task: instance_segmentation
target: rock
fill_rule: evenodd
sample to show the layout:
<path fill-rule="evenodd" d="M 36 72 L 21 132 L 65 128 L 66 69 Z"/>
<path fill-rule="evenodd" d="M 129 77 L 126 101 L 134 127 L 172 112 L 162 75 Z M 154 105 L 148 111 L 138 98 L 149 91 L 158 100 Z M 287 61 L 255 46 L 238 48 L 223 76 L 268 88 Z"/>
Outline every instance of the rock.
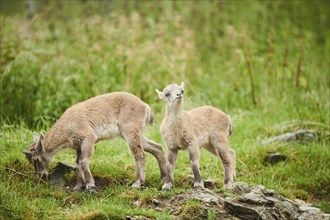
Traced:
<path fill-rule="evenodd" d="M 176 198 L 176 200 L 180 202 L 185 200 L 187 198 L 183 195 L 178 195 Z"/>
<path fill-rule="evenodd" d="M 227 199 L 224 201 L 225 205 L 225 209 L 229 212 L 228 213 L 242 219 L 297 219 L 299 215 L 299 206 L 290 200 L 287 199 L 276 193 L 275 191 L 266 189 L 262 186 L 258 186 L 252 188 L 251 192 L 244 194 L 237 198 L 231 199 Z"/>
<path fill-rule="evenodd" d="M 233 185 L 233 189 L 232 187 L 231 192 L 236 194 L 241 195 L 245 193 L 247 193 L 251 191 L 249 187 L 246 183 L 240 182 L 235 182 Z"/>
<path fill-rule="evenodd" d="M 133 202 L 133 205 L 136 207 L 141 207 L 142 203 L 140 200 L 136 200 L 138 201 Z"/>
<path fill-rule="evenodd" d="M 322 211 L 315 212 L 311 212 L 307 211 L 309 212 L 303 212 L 298 218 L 298 220 L 309 220 L 313 219 L 322 220 L 330 220 L 330 214 L 323 213 Z"/>
<path fill-rule="evenodd" d="M 241 204 L 226 200 L 225 203 L 225 207 L 226 211 L 232 215 L 241 219 L 253 220 L 254 219 L 262 219 L 257 210 L 255 210 L 252 208 L 247 207 Z"/>
<path fill-rule="evenodd" d="M 308 204 L 300 201 L 293 201 L 286 198 L 278 194 L 276 191 L 267 189 L 263 186 L 256 186 L 251 188 L 250 192 L 241 194 L 239 197 L 226 199 L 224 201 L 225 208 L 229 214 L 230 214 L 241 219 L 271 219 L 296 219 L 300 220 L 315 219 L 329 219 L 330 215 L 323 212 L 320 209 L 312 207 Z"/>
<path fill-rule="evenodd" d="M 97 187 L 92 187 L 94 188 L 85 189 L 85 192 L 89 194 L 96 194 L 97 193 L 96 188 Z"/>
<path fill-rule="evenodd" d="M 273 165 L 279 162 L 288 160 L 288 157 L 278 152 L 270 152 L 264 159 L 265 162 Z"/>
<path fill-rule="evenodd" d="M 284 219 L 295 219 L 300 220 L 315 219 L 330 220 L 330 215 L 323 212 L 319 209 L 314 207 L 300 200 L 293 201 L 282 196 L 275 191 L 268 189 L 261 185 L 252 187 L 249 187 L 246 183 L 238 182 L 233 185 L 232 192 L 239 196 L 236 196 L 224 198 L 223 193 L 216 193 L 209 189 L 191 189 L 183 193 L 170 198 L 159 198 L 148 201 L 144 204 L 140 204 L 139 207 L 149 206 L 149 208 L 159 211 L 168 210 L 173 219 L 187 219 L 187 212 L 190 219 L 208 219 L 208 213 L 213 213 L 212 216 L 216 216 L 216 219 L 246 219 L 250 220 L 257 219 L 273 220 Z M 187 200 L 194 200 L 199 201 L 200 205 L 196 208 L 187 206 Z"/>
<path fill-rule="evenodd" d="M 304 201 L 299 199 L 295 199 L 295 203 L 299 205 L 300 206 L 301 206 L 308 204 Z"/>
<path fill-rule="evenodd" d="M 321 209 L 314 207 L 309 206 L 311 205 L 302 205 L 304 206 L 300 206 L 300 210 L 303 212 L 319 212 L 320 210 Z"/>
<path fill-rule="evenodd" d="M 151 219 L 143 216 L 126 216 L 126 220 L 149 220 Z"/>
<path fill-rule="evenodd" d="M 304 144 L 312 142 L 317 140 L 320 135 L 318 131 L 314 130 L 299 130 L 294 132 L 290 132 L 274 137 L 270 138 L 262 142 L 263 145 L 267 145 L 278 142 L 298 142 Z"/>
<path fill-rule="evenodd" d="M 53 169 L 53 171 L 48 181 L 51 184 L 57 189 L 59 190 L 64 189 L 66 182 L 64 178 L 64 175 L 76 169 L 76 167 L 72 165 L 60 162 L 59 161 Z"/>
<path fill-rule="evenodd" d="M 157 207 L 160 203 L 160 201 L 156 199 L 154 199 L 152 200 L 153 204 L 155 204 Z"/>
<path fill-rule="evenodd" d="M 160 212 L 164 211 L 162 208 L 158 207 L 154 208 L 155 211 L 159 211 Z"/>
<path fill-rule="evenodd" d="M 191 191 L 188 193 L 187 194 L 188 197 L 194 199 L 207 203 L 211 203 L 212 202 L 216 203 L 221 202 L 222 204 L 222 198 L 218 195 L 212 191 L 208 189 L 198 189 Z"/>
<path fill-rule="evenodd" d="M 212 179 L 208 179 L 204 180 L 204 187 L 210 189 L 215 189 L 220 187 L 218 185 L 217 187 L 216 181 Z"/>
<path fill-rule="evenodd" d="M 76 169 L 76 167 L 72 165 L 66 163 L 60 162 L 58 162 L 54 168 L 53 171 L 52 175 L 55 176 L 62 176 Z"/>
<path fill-rule="evenodd" d="M 313 207 L 309 204 L 301 200 L 297 199 L 296 201 L 295 199 L 295 203 L 299 205 L 300 210 L 302 213 L 298 218 L 298 220 L 304 220 L 315 219 L 316 215 L 318 218 L 316 219 L 324 220 L 330 220 L 330 214 L 327 214 L 321 211 L 319 208 Z"/>

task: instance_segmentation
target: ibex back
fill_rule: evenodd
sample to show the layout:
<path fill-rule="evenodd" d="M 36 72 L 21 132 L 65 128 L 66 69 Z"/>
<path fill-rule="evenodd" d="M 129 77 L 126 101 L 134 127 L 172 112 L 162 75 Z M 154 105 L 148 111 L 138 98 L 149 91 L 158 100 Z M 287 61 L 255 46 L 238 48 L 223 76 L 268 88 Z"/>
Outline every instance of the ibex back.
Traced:
<path fill-rule="evenodd" d="M 96 142 L 106 139 L 110 139 L 119 136 L 123 137 L 128 144 L 134 156 L 136 163 L 136 176 L 135 181 L 131 187 L 139 189 L 145 180 L 145 160 L 144 151 L 151 153 L 156 158 L 159 165 L 161 178 L 165 178 L 166 172 L 166 162 L 162 146 L 144 137 L 143 133 L 147 124 L 151 124 L 155 119 L 149 106 L 134 95 L 124 92 L 116 92 L 98 96 L 77 104 L 67 109 L 61 117 L 45 135 L 34 133 L 34 142 L 28 151 L 24 152 L 27 158 L 34 166 L 36 172 L 42 175 L 48 175 L 49 163 L 53 155 L 61 149 L 70 147 L 76 149 L 77 155 L 76 161 L 78 173 L 77 178 L 77 183 L 73 190 L 79 190 L 83 188 L 92 189 L 95 187 L 94 179 L 89 168 L 89 163 L 94 151 L 94 146 Z"/>

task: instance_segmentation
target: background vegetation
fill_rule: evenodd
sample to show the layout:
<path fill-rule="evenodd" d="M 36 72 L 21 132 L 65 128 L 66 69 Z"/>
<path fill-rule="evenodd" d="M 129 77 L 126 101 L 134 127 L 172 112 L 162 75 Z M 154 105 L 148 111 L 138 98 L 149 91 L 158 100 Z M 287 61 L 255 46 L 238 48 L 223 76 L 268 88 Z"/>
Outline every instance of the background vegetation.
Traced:
<path fill-rule="evenodd" d="M 148 156 L 147 189 L 140 191 L 129 191 L 134 174 L 134 161 L 125 143 L 121 140 L 99 143 L 91 166 L 93 174 L 106 180 L 107 187 L 97 195 L 73 194 L 57 190 L 33 177 L 31 168 L 21 152 L 27 149 L 32 140 L 32 131 L 47 130 L 66 109 L 73 104 L 99 94 L 115 91 L 127 91 L 135 94 L 151 105 L 156 116 L 156 124 L 147 130 L 147 135 L 152 139 L 163 144 L 158 129 L 164 114 L 164 104 L 156 97 L 155 88 L 161 89 L 168 84 L 185 81 L 185 105 L 187 109 L 203 105 L 213 105 L 230 114 L 234 124 L 234 132 L 229 142 L 237 153 L 238 181 L 244 181 L 252 185 L 261 184 L 278 191 L 289 198 L 299 198 L 315 204 L 325 211 L 330 211 L 330 160 L 329 137 L 304 145 L 296 143 L 261 145 L 261 141 L 275 135 L 304 128 L 329 132 L 330 120 L 329 108 L 330 86 L 329 66 L 330 62 L 330 7 L 328 1 L 160 1 L 53 1 L 37 2 L 37 13 L 27 18 L 24 3 L 1 0 L 0 63 L 1 84 L 0 109 L 1 130 L 0 137 L 1 166 L 0 177 L 0 218 L 30 219 L 37 218 L 91 218 L 95 216 L 121 219 L 128 215 L 138 214 L 158 218 L 169 218 L 169 213 L 134 208 L 131 201 L 155 195 L 170 196 L 190 187 L 187 175 L 191 175 L 187 153 L 181 152 L 175 174 L 177 189 L 169 193 L 159 192 L 161 185 L 155 160 Z M 201 165 L 202 177 L 214 179 L 221 185 L 223 178 L 223 172 L 220 161 L 203 151 Z M 278 151 L 288 156 L 289 160 L 273 166 L 264 164 L 263 159 L 268 151 Z M 63 151 L 52 160 L 74 163 L 74 156 L 72 151 Z M 8 168 L 16 170 L 12 173 Z"/>

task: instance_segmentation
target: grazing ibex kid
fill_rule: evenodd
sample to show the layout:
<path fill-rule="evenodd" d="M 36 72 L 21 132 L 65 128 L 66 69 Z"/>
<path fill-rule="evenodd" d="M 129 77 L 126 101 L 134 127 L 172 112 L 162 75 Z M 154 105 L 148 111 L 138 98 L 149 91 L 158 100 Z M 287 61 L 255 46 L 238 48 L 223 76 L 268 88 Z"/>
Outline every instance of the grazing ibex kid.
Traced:
<path fill-rule="evenodd" d="M 77 183 L 73 190 L 79 190 L 83 188 L 92 190 L 95 186 L 94 180 L 89 168 L 89 163 L 94 151 L 94 146 L 96 142 L 106 139 L 110 139 L 119 136 L 123 137 L 128 144 L 135 158 L 136 164 L 136 176 L 135 181 L 131 187 L 139 189 L 145 180 L 145 160 L 144 151 L 151 153 L 156 158 L 159 165 L 161 178 L 166 177 L 166 159 L 163 151 L 162 146 L 144 137 L 143 133 L 147 124 L 151 124 L 155 118 L 149 106 L 134 95 L 124 92 L 114 92 L 108 94 L 100 95 L 83 102 L 74 105 L 66 110 L 60 118 L 46 134 L 45 136 L 34 133 L 34 142 L 25 154 L 27 159 L 34 165 L 36 172 L 42 175 L 48 175 L 49 164 L 52 156 L 61 149 L 71 147 L 76 149 L 77 156 L 76 161 L 78 173 L 77 178 Z"/>
<path fill-rule="evenodd" d="M 190 165 L 194 175 L 194 187 L 204 187 L 203 181 L 200 174 L 199 167 L 199 148 L 203 147 L 213 154 L 221 158 L 223 164 L 225 176 L 224 180 L 225 188 L 228 189 L 232 188 L 233 181 L 236 175 L 235 166 L 235 150 L 229 149 L 227 137 L 231 134 L 231 122 L 230 117 L 220 110 L 210 106 L 199 107 L 188 111 L 183 111 L 183 103 L 184 83 L 182 82 L 180 86 L 175 84 L 171 84 L 165 87 L 162 93 L 156 89 L 156 90 L 160 99 L 164 99 L 166 106 L 165 117 L 161 125 L 160 132 L 168 148 L 167 169 L 168 175 L 165 183 L 162 188 L 165 190 L 172 188 L 174 181 L 173 172 L 175 164 L 177 158 L 178 150 L 188 150 L 190 158 Z"/>

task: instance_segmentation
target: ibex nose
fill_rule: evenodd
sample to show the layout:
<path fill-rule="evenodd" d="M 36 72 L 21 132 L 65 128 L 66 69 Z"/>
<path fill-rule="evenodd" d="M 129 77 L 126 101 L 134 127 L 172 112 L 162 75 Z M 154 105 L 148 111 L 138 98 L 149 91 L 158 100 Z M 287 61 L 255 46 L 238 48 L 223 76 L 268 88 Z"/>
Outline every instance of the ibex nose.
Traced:
<path fill-rule="evenodd" d="M 178 93 L 177 96 L 177 98 L 182 98 L 182 93 Z"/>

